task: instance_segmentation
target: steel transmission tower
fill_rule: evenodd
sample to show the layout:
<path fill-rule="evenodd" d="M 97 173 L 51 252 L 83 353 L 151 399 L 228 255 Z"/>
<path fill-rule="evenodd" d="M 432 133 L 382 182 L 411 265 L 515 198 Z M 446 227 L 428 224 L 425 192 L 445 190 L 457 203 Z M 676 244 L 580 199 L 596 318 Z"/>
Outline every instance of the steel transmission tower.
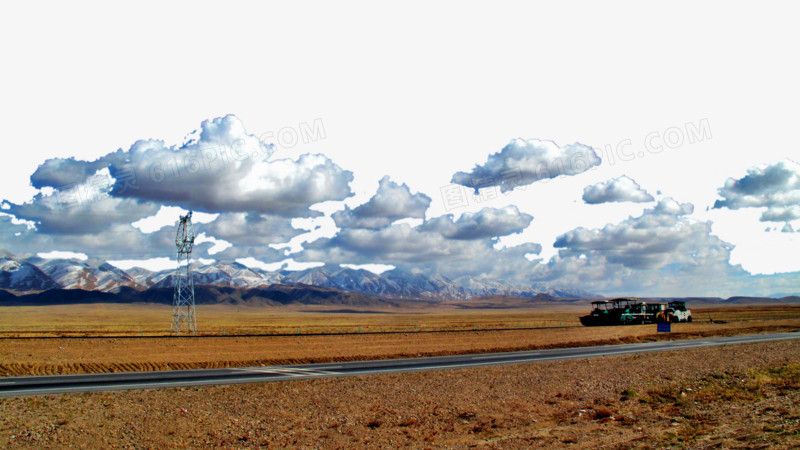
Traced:
<path fill-rule="evenodd" d="M 180 216 L 180 220 L 175 241 L 177 248 L 177 257 L 178 267 L 175 273 L 175 286 L 173 303 L 171 333 L 177 335 L 184 333 L 197 334 L 195 311 L 195 302 L 193 278 L 191 270 L 191 254 L 195 237 L 191 221 L 192 211 L 185 216 Z"/>

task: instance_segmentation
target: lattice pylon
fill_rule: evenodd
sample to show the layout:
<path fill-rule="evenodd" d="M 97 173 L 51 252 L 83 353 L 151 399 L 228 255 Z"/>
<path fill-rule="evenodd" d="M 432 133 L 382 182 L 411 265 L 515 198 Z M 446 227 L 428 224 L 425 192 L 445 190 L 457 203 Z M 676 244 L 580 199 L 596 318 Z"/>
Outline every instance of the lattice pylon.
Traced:
<path fill-rule="evenodd" d="M 185 216 L 181 216 L 176 236 L 177 258 L 178 266 L 175 273 L 175 286 L 173 302 L 171 333 L 177 335 L 184 333 L 196 335 L 197 331 L 195 312 L 195 302 L 193 278 L 191 270 L 191 254 L 195 237 L 191 221 L 192 211 Z"/>

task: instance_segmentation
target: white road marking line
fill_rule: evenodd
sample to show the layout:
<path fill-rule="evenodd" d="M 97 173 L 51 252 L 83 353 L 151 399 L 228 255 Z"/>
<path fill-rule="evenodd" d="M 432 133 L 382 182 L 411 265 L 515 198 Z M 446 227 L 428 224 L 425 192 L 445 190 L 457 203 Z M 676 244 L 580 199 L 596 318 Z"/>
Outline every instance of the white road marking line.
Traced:
<path fill-rule="evenodd" d="M 475 356 L 470 359 L 473 360 L 477 360 L 498 359 L 510 357 L 515 355 L 503 354 L 505 355 L 478 356 Z M 539 352 L 534 352 L 532 353 L 526 353 L 522 355 L 516 355 L 517 357 L 522 356 L 539 356 L 543 353 Z"/>
<path fill-rule="evenodd" d="M 318 371 L 323 370 L 331 370 L 340 369 L 343 367 L 340 365 L 335 365 L 333 366 L 326 366 L 310 367 L 298 368 L 298 370 Z M 287 366 L 263 366 L 261 367 L 255 367 L 255 369 L 261 369 L 271 367 L 277 367 L 282 368 Z"/>
<path fill-rule="evenodd" d="M 262 368 L 258 369 L 252 368 L 234 368 L 233 370 L 244 372 L 272 374 L 284 374 L 292 376 L 301 376 L 305 374 L 332 374 L 332 372 L 322 370 L 318 370 L 302 368 L 285 368 L 278 367 L 274 368 Z"/>
<path fill-rule="evenodd" d="M 238 367 L 230 368 L 230 370 L 262 370 L 274 368 L 281 368 L 292 367 L 290 366 L 269 366 L 266 365 L 262 366 Z M 338 365 L 325 365 L 321 366 L 310 367 L 298 368 L 295 369 L 299 370 L 310 370 L 314 371 L 319 370 L 325 370 L 340 369 L 344 366 Z"/>
<path fill-rule="evenodd" d="M 241 370 L 239 371 L 250 373 L 272 374 L 275 375 L 287 375 L 296 377 L 302 375 L 296 372 L 289 372 L 271 369 L 265 369 L 261 370 Z M 238 368 L 234 370 L 239 370 Z"/>
<path fill-rule="evenodd" d="M 271 369 L 278 372 L 283 372 L 287 373 L 291 375 L 298 375 L 298 376 L 310 374 L 310 375 L 317 374 L 331 374 L 331 372 L 324 371 L 320 370 L 316 370 L 300 368 L 295 369 L 291 368 L 276 368 L 278 369 Z"/>

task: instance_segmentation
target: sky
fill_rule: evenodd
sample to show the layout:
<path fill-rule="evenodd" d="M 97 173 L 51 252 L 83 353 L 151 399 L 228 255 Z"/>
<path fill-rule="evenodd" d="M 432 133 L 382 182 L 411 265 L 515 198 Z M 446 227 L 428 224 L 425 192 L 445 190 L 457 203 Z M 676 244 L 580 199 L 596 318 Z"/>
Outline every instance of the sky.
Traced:
<path fill-rule="evenodd" d="M 174 263 L 174 228 L 179 215 L 191 209 L 198 238 L 194 257 L 205 262 L 232 260 L 273 270 L 325 265 L 359 267 L 378 272 L 395 267 L 462 280 L 473 279 L 572 287 L 606 295 L 689 296 L 774 295 L 800 292 L 800 162 L 794 131 L 800 117 L 800 62 L 794 55 L 799 38 L 794 3 L 672 2 L 652 3 L 400 2 L 228 2 L 140 2 L 123 6 L 88 2 L 4 5 L 0 17 L 3 67 L 0 78 L 3 161 L 0 171 L 0 247 L 19 255 L 78 256 L 108 260 L 121 267 L 165 268 Z"/>

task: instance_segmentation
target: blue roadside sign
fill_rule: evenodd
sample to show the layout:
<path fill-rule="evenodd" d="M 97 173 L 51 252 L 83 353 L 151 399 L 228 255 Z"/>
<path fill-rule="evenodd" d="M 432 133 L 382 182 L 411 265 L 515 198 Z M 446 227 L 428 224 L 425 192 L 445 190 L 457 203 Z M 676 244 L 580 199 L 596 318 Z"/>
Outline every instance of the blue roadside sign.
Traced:
<path fill-rule="evenodd" d="M 659 322 L 657 325 L 657 332 L 660 333 L 670 333 L 671 331 L 671 323 L 669 322 Z"/>

